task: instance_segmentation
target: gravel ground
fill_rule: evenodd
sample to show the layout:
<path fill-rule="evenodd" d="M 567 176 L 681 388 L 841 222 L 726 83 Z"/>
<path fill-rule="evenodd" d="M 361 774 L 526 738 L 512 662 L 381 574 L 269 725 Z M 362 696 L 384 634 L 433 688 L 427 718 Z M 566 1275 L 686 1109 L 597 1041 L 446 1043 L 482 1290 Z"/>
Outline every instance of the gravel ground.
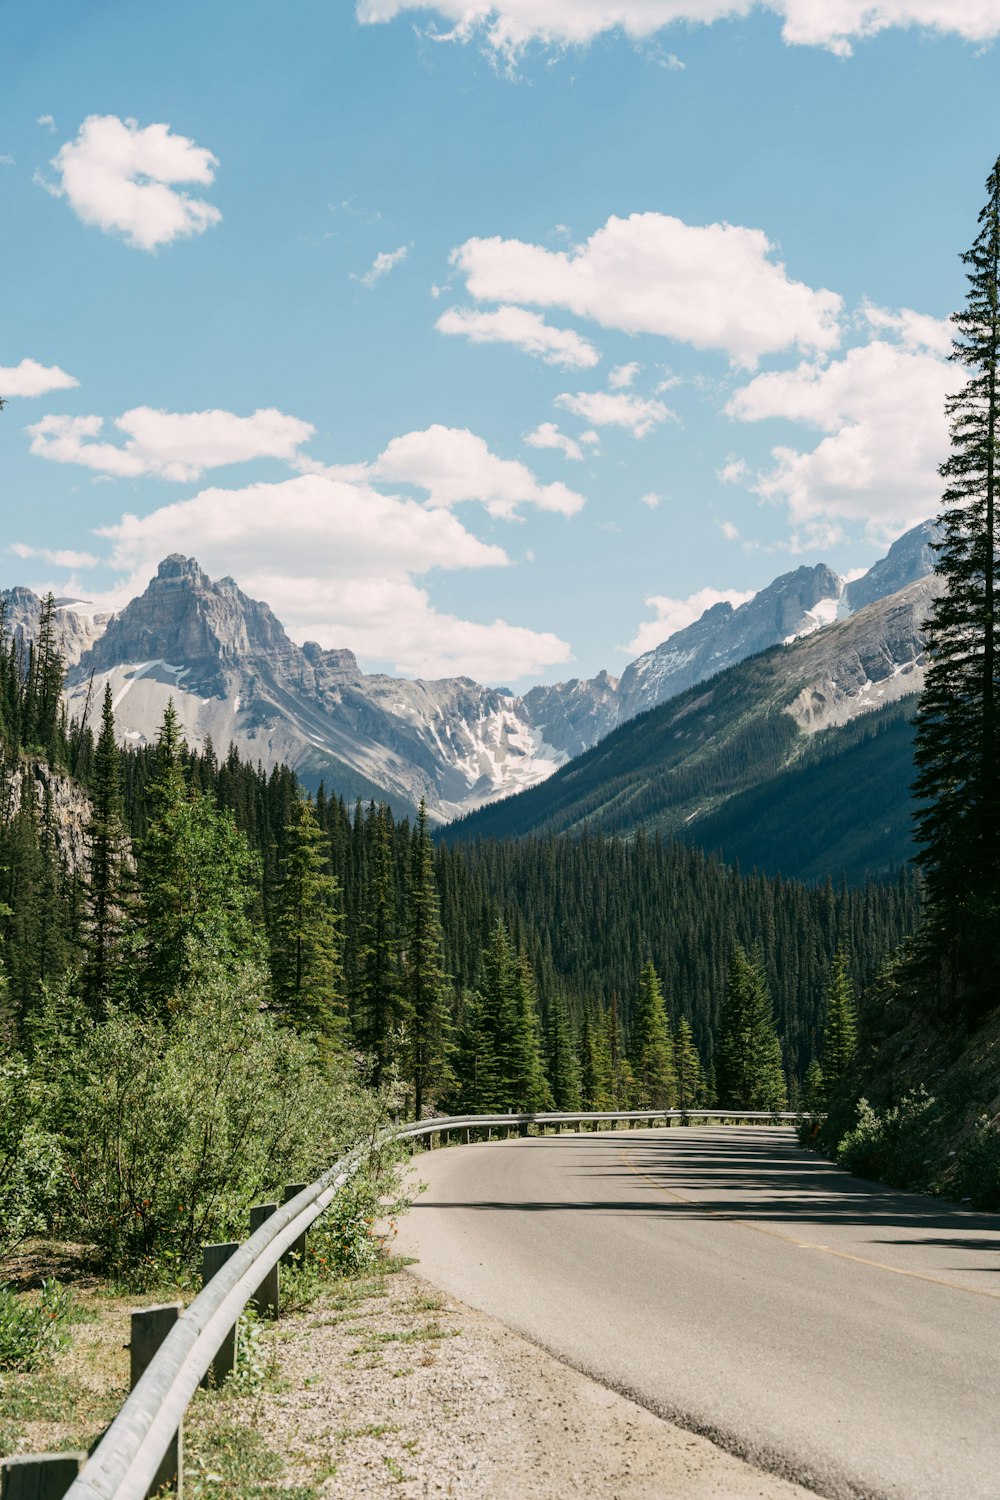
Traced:
<path fill-rule="evenodd" d="M 324 1498 L 457 1496 L 469 1500 L 508 1500 L 517 1496 L 554 1500 L 576 1496 L 620 1500 L 791 1500 L 809 1492 L 747 1466 L 702 1438 L 678 1428 L 572 1370 L 486 1316 L 446 1298 L 408 1271 L 369 1284 L 371 1294 L 347 1308 L 317 1307 L 285 1323 L 280 1334 L 278 1389 L 257 1394 L 247 1405 L 246 1416 L 287 1462 L 284 1484 L 307 1484 Z"/>

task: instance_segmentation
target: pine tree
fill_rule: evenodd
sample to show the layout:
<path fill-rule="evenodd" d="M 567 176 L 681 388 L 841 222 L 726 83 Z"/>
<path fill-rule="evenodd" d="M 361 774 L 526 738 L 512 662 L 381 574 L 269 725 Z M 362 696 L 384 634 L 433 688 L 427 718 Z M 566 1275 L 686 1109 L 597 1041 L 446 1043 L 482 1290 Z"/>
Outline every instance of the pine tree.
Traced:
<path fill-rule="evenodd" d="M 633 1019 L 631 1060 L 634 1079 L 634 1099 L 637 1109 L 673 1109 L 676 1100 L 677 1084 L 672 1041 L 662 988 L 652 961 L 644 966 L 640 977 L 638 999 Z"/>
<path fill-rule="evenodd" d="M 839 949 L 831 966 L 821 1050 L 823 1076 L 827 1088 L 833 1090 L 847 1074 L 857 1047 L 857 1010 L 846 951 Z"/>
<path fill-rule="evenodd" d="M 786 1092 L 780 1045 L 775 1028 L 773 1007 L 759 953 L 749 954 L 738 945 L 732 955 L 720 1017 L 720 1030 L 717 1054 L 717 1083 L 719 1107 L 740 1110 L 780 1110 L 785 1106 Z"/>
<path fill-rule="evenodd" d="M 530 1112 L 549 1109 L 552 1105 L 552 1094 L 546 1076 L 542 1053 L 537 993 L 533 972 L 527 957 L 522 953 L 514 966 L 513 985 L 514 1032 L 510 1039 L 510 1055 L 512 1067 L 509 1105 L 517 1111 Z"/>
<path fill-rule="evenodd" d="M 584 1019 L 581 1037 L 581 1087 L 583 1107 L 587 1110 L 599 1111 L 611 1109 L 615 1103 L 612 1090 L 612 1064 L 607 1039 L 606 1023 L 603 1017 L 592 1018 L 589 1014 Z"/>
<path fill-rule="evenodd" d="M 945 403 L 951 422 L 951 454 L 940 470 L 946 483 L 937 566 L 946 588 L 934 604 L 926 629 L 929 662 L 917 717 L 915 794 L 923 803 L 917 814 L 917 832 L 930 901 L 932 944 L 945 969 L 948 997 L 954 1003 L 968 986 L 970 1008 L 991 999 L 995 943 L 1000 933 L 1000 718 L 998 714 L 998 672 L 997 517 L 1000 332 L 1000 159 L 990 174 L 977 237 L 962 259 L 967 269 L 968 288 L 965 308 L 952 316 L 956 331 L 951 358 L 968 372 L 967 383 Z"/>
<path fill-rule="evenodd" d="M 823 1068 L 817 1059 L 813 1058 L 808 1065 L 804 1079 L 802 1093 L 802 1107 L 809 1115 L 818 1113 L 826 1109 L 826 1088 Z"/>
<path fill-rule="evenodd" d="M 544 1042 L 547 1072 L 555 1109 L 563 1111 L 579 1110 L 581 1106 L 581 1072 L 572 1024 L 564 995 L 558 988 L 550 1001 L 544 1027 Z"/>
<path fill-rule="evenodd" d="M 209 795 L 189 788 L 182 762 L 183 745 L 178 719 L 171 700 L 165 712 L 154 756 L 155 776 L 149 792 L 150 816 L 147 830 L 136 851 L 141 896 L 143 952 L 140 962 L 138 1000 L 155 1010 L 169 1004 L 187 979 L 194 957 L 201 951 L 228 965 L 261 951 L 260 937 L 250 914 L 259 889 L 260 866 L 230 812 L 216 809 Z"/>
<path fill-rule="evenodd" d="M 120 948 L 127 901 L 128 871 L 128 847 L 123 818 L 120 755 L 115 738 L 113 701 L 110 682 L 105 687 L 100 735 L 97 743 L 89 789 L 92 811 L 85 832 L 87 851 L 87 883 L 86 954 L 82 976 L 83 991 L 91 1013 L 97 1015 L 107 1001 Z"/>
<path fill-rule="evenodd" d="M 677 1025 L 674 1046 L 674 1060 L 676 1080 L 676 1104 L 678 1108 L 687 1110 L 705 1104 L 706 1087 L 704 1073 L 690 1024 L 685 1017 L 681 1017 Z"/>
<path fill-rule="evenodd" d="M 355 1033 L 358 1045 L 370 1060 L 373 1086 L 380 1087 L 393 1060 L 394 1036 L 402 1022 L 402 1003 L 399 942 L 396 930 L 396 897 L 387 808 L 379 807 L 370 820 L 371 837 L 367 863 L 367 889 L 357 917 L 358 937 L 354 959 L 357 995 L 356 1002 Z"/>
<path fill-rule="evenodd" d="M 339 931 L 338 888 L 335 878 L 327 872 L 327 841 L 306 800 L 297 801 L 285 830 L 272 911 L 270 955 L 274 1008 L 298 1028 L 316 1035 L 328 1051 L 341 1034 L 345 1024 Z"/>
<path fill-rule="evenodd" d="M 450 1044 L 447 999 L 447 978 L 443 963 L 443 936 L 426 806 L 422 799 L 411 841 L 406 940 L 403 973 L 407 1036 L 406 1075 L 414 1090 L 414 1117 L 420 1120 L 425 1103 L 436 1094 L 446 1092 L 453 1078 L 449 1063 Z"/>

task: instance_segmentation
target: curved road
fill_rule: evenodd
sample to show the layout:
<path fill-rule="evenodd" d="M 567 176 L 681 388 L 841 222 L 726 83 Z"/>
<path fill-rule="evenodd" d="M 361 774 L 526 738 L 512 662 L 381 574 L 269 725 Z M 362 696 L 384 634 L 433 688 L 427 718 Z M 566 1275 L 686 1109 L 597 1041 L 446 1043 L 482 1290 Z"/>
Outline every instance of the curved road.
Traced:
<path fill-rule="evenodd" d="M 429 1186 L 401 1222 L 399 1249 L 419 1258 L 421 1275 L 547 1348 L 568 1363 L 728 1449 L 835 1500 L 997 1500 L 1000 1495 L 1000 1216 L 977 1215 L 857 1179 L 798 1147 L 791 1131 L 775 1128 L 696 1128 L 571 1135 L 444 1149 L 417 1159 L 418 1174 Z"/>

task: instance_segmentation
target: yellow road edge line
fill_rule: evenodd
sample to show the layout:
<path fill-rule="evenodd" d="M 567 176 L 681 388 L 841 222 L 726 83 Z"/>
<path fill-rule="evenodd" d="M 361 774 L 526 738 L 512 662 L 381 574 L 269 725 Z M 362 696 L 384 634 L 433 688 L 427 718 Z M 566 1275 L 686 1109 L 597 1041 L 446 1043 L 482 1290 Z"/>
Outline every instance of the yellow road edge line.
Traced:
<path fill-rule="evenodd" d="M 815 1243 L 802 1241 L 782 1232 L 742 1219 L 735 1218 L 725 1212 L 702 1205 L 663 1185 L 647 1175 L 623 1153 L 622 1160 L 630 1171 L 657 1191 L 707 1215 L 719 1218 L 762 1235 L 781 1240 L 798 1248 L 813 1250 L 838 1258 L 911 1279 L 916 1279 L 975 1296 L 1000 1301 L 1000 1292 L 966 1286 L 928 1273 L 905 1269 Z"/>

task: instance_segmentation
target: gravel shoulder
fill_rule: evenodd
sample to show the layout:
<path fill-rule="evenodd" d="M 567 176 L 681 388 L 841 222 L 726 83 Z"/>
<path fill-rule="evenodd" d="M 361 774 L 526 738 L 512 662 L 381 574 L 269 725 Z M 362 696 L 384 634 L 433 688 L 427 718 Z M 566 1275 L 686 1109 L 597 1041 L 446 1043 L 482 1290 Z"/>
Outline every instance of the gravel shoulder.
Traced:
<path fill-rule="evenodd" d="M 287 1322 L 280 1331 L 279 1390 L 255 1397 L 256 1416 L 271 1445 L 286 1455 L 288 1483 L 318 1483 L 322 1497 L 454 1496 L 472 1500 L 507 1500 L 518 1493 L 542 1500 L 598 1495 L 613 1500 L 793 1500 L 809 1492 L 757 1470 L 564 1365 L 491 1318 L 439 1293 L 408 1270 L 370 1284 L 374 1293 L 341 1313 L 319 1306 Z"/>

